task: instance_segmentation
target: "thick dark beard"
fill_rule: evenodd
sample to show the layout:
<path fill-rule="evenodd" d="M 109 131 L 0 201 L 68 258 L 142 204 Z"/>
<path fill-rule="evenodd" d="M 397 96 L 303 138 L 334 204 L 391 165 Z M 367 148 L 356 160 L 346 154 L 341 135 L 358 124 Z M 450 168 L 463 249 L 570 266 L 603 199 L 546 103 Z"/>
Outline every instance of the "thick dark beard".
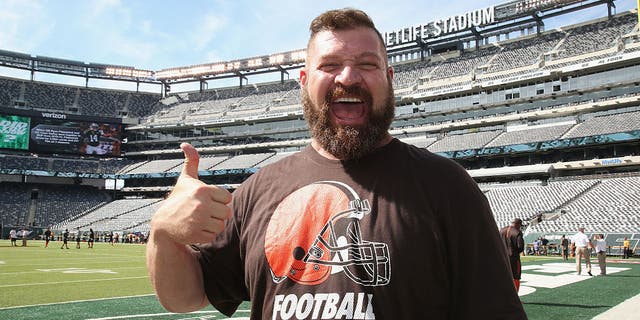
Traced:
<path fill-rule="evenodd" d="M 395 112 L 393 88 L 389 80 L 387 96 L 383 102 L 384 106 L 382 113 L 374 107 L 370 110 L 368 122 L 361 127 L 345 126 L 334 127 L 331 122 L 330 117 L 330 106 L 325 102 L 322 106 L 315 107 L 306 89 L 302 88 L 302 101 L 305 117 L 309 127 L 311 135 L 320 145 L 324 150 L 341 160 L 351 160 L 361 158 L 369 154 L 378 147 L 379 143 L 387 136 Z M 350 89 L 344 89 L 346 92 Z M 324 101 L 330 101 L 328 98 Z M 331 96 L 330 92 L 327 96 Z"/>

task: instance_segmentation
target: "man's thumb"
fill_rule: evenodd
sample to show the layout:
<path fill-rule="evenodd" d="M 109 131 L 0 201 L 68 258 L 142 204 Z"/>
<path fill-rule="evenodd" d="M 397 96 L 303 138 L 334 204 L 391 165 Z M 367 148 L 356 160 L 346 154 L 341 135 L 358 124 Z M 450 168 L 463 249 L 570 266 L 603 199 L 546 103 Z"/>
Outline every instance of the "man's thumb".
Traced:
<path fill-rule="evenodd" d="M 186 176 L 197 179 L 198 178 L 198 174 L 199 156 L 198 152 L 191 144 L 187 143 L 182 143 L 180 146 L 183 152 L 185 157 L 185 161 L 182 169 L 181 176 Z"/>

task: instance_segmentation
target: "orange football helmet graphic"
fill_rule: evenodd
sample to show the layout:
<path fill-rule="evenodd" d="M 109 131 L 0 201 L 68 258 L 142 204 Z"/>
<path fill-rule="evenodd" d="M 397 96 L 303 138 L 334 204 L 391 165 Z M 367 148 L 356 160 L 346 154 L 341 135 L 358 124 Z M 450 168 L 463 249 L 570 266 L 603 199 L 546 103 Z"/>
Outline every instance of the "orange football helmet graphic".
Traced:
<path fill-rule="evenodd" d="M 280 203 L 274 212 L 268 225 L 265 237 L 265 254 L 271 270 L 274 282 L 278 283 L 288 278 L 300 284 L 315 285 L 322 283 L 333 273 L 343 271 L 346 276 L 358 284 L 369 286 L 380 286 L 388 284 L 390 280 L 390 259 L 387 244 L 362 240 L 360 229 L 360 221 L 371 211 L 369 201 L 360 199 L 353 189 L 344 183 L 333 181 L 321 181 L 303 187 L 293 192 Z"/>

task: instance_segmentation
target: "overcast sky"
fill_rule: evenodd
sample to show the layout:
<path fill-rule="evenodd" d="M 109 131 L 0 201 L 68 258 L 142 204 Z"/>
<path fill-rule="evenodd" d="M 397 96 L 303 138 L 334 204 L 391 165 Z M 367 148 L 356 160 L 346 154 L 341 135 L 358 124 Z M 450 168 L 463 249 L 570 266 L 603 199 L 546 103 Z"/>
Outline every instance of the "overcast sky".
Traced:
<path fill-rule="evenodd" d="M 141 0 L 0 0 L 0 49 L 44 56 L 99 63 L 122 65 L 156 71 L 165 68 L 239 59 L 304 48 L 308 37 L 308 24 L 313 17 L 327 9 L 347 7 L 362 9 L 372 16 L 378 28 L 384 32 L 407 26 L 424 23 L 505 2 L 480 0 L 409 1 L 405 0 L 383 1 L 362 0 L 338 1 L 271 0 L 263 1 L 229 0 L 193 0 L 175 1 Z M 605 15 L 605 6 L 599 6 L 595 9 L 570 17 L 566 24 Z M 618 13 L 636 7 L 636 0 L 617 0 Z M 12 71 L 0 68 L 0 76 L 14 76 Z"/>

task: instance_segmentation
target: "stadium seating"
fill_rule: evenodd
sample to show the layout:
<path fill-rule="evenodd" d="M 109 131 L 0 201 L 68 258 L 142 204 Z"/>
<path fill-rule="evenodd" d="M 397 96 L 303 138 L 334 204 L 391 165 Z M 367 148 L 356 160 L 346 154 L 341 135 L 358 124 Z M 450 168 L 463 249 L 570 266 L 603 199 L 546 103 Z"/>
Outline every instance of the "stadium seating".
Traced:
<path fill-rule="evenodd" d="M 497 225 L 501 227 L 508 225 L 513 218 L 529 219 L 539 213 L 557 210 L 562 206 L 582 193 L 594 184 L 594 181 L 580 181 L 554 182 L 544 185 L 542 183 L 528 182 L 493 186 L 489 185 L 481 186 L 492 208 Z"/>
<path fill-rule="evenodd" d="M 268 158 L 274 155 L 274 153 L 259 153 L 255 154 L 244 154 L 238 155 L 216 165 L 210 168 L 214 170 L 233 169 L 237 169 L 252 168 L 256 166 L 260 163 L 264 161 Z"/>
<path fill-rule="evenodd" d="M 517 41 L 508 43 L 503 46 L 503 50 L 494 57 L 491 61 L 487 73 L 497 72 L 507 70 L 514 69 L 525 66 L 537 64 L 542 59 L 542 54 L 550 50 L 560 41 L 564 34 L 556 31 L 546 35 L 538 36 L 521 41 Z"/>
<path fill-rule="evenodd" d="M 11 106 L 18 105 L 24 102 L 24 87 L 22 83 L 11 79 L 0 78 L 0 106 Z"/>
<path fill-rule="evenodd" d="M 480 149 L 501 134 L 501 131 L 485 131 L 487 132 L 468 133 L 453 135 L 448 135 L 442 139 L 437 141 L 428 147 L 428 150 L 436 153 L 441 152 L 474 149 Z"/>
<path fill-rule="evenodd" d="M 503 146 L 518 144 L 524 144 L 543 141 L 552 141 L 558 139 L 574 125 L 572 124 L 560 124 L 562 125 L 544 126 L 537 126 L 533 128 L 528 127 L 518 130 L 505 132 L 486 145 L 486 147 Z"/>
<path fill-rule="evenodd" d="M 564 40 L 562 44 L 558 49 L 557 59 L 571 57 L 606 49 L 616 45 L 619 38 L 623 35 L 633 30 L 637 22 L 637 17 L 634 19 L 633 15 L 624 15 L 610 20 L 606 20 L 578 27 L 567 31 L 569 34 Z"/>
<path fill-rule="evenodd" d="M 19 226 L 28 224 L 38 226 L 48 226 L 64 220 L 112 200 L 105 192 L 92 187 L 68 185 L 29 184 L 10 182 L 1 182 L 0 187 L 0 207 L 4 224 Z M 29 218 L 30 212 L 34 215 Z"/>
<path fill-rule="evenodd" d="M 575 230 L 579 227 L 583 227 L 590 232 L 617 233 L 640 233 L 640 199 L 639 195 L 640 185 L 640 176 L 635 175 L 628 177 L 595 177 L 582 181 L 572 181 L 554 182 L 550 184 L 586 184 L 592 187 L 589 191 L 579 195 L 560 207 L 563 213 L 556 219 L 549 221 L 544 221 L 532 227 L 531 232 L 549 233 L 556 232 L 566 232 Z"/>
<path fill-rule="evenodd" d="M 72 159 L 48 157 L 5 154 L 0 154 L 0 169 L 27 170 L 37 171 L 60 172 L 83 173 L 103 173 L 110 174 L 115 173 L 125 166 L 131 163 L 132 161 L 125 159 L 110 158 L 104 159 Z"/>
<path fill-rule="evenodd" d="M 33 221 L 34 225 L 43 226 L 48 226 L 96 207 L 112 200 L 105 192 L 89 187 L 68 185 L 58 186 L 59 187 L 45 186 L 39 188 L 39 195 L 37 203 L 36 215 Z"/>
<path fill-rule="evenodd" d="M 31 189 L 29 185 L 23 184 L 1 182 L 0 187 L 0 209 L 2 220 L 2 224 L 5 225 L 22 226 L 27 224 L 27 217 L 30 201 L 30 197 L 29 193 Z"/>
<path fill-rule="evenodd" d="M 0 154 L 0 168 L 3 169 L 28 170 L 37 170 L 48 171 L 50 164 L 49 166 L 50 159 L 40 157 L 30 156 L 24 156 L 4 154 Z"/>
<path fill-rule="evenodd" d="M 79 228 L 85 231 L 91 227 L 95 231 L 108 231 L 123 230 L 144 221 L 148 221 L 162 199 L 120 199 L 108 203 L 90 212 L 81 215 L 55 225 L 52 229 L 59 230 L 65 230 L 63 229 L 75 230 Z"/>
<path fill-rule="evenodd" d="M 592 136 L 599 135 L 636 130 L 640 130 L 640 112 L 624 112 L 626 113 L 598 116 L 587 119 L 563 136 L 563 138 L 568 138 Z"/>
<path fill-rule="evenodd" d="M 156 111 L 159 106 L 158 101 L 161 95 L 148 93 L 87 88 L 16 79 L 0 78 L 0 107 L 12 107 L 17 106 L 22 108 L 82 114 L 84 115 L 101 116 L 116 118 L 123 117 L 117 111 L 126 111 L 129 117 L 145 117 Z"/>
<path fill-rule="evenodd" d="M 247 86 L 242 89 L 232 88 L 207 90 L 200 93 L 189 93 L 185 95 L 181 103 L 175 103 L 153 115 L 149 123 L 157 124 L 164 123 L 191 123 L 208 120 L 225 118 L 234 119 L 284 112 L 290 109 L 300 110 L 299 83 L 293 79 L 282 83 L 272 83 Z"/>
<path fill-rule="evenodd" d="M 180 158 L 178 159 L 170 159 L 156 160 L 147 162 L 142 165 L 136 167 L 131 170 L 126 172 L 128 174 L 149 173 L 167 172 L 181 164 L 185 160 Z"/>

